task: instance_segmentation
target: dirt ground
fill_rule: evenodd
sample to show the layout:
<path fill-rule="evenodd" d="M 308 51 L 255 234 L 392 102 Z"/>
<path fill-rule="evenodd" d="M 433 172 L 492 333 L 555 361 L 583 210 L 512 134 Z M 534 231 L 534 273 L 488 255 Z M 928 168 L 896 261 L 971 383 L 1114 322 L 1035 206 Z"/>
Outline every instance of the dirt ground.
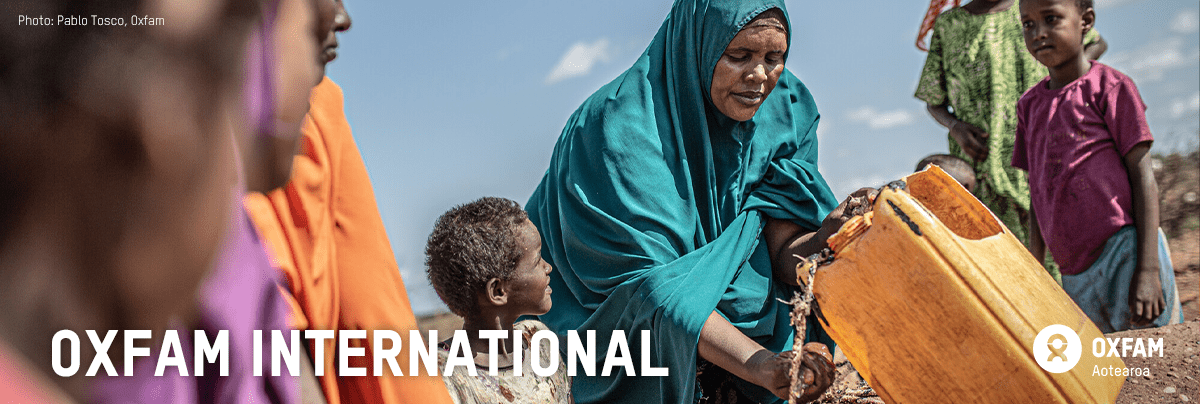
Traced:
<path fill-rule="evenodd" d="M 1200 374 L 1200 324 L 1196 321 L 1154 329 L 1136 330 L 1107 334 L 1112 338 L 1122 337 L 1137 338 L 1162 338 L 1164 357 L 1138 358 L 1123 358 L 1129 369 L 1139 368 L 1149 369 L 1149 376 L 1132 376 L 1128 377 L 1116 401 L 1121 404 L 1146 403 L 1170 403 L 1195 402 L 1200 399 L 1200 382 L 1196 382 Z"/>
<path fill-rule="evenodd" d="M 1200 401 L 1200 348 L 1200 322 L 1193 320 L 1180 324 L 1164 327 L 1105 334 L 1109 338 L 1161 338 L 1163 342 L 1163 356 L 1146 358 L 1123 358 L 1127 368 L 1148 369 L 1148 376 L 1129 376 L 1114 403 L 1121 404 L 1146 404 L 1187 403 Z M 835 355 L 835 364 L 840 372 L 835 384 L 817 403 L 822 404 L 881 404 L 885 402 L 874 394 L 845 358 L 839 350 Z"/>

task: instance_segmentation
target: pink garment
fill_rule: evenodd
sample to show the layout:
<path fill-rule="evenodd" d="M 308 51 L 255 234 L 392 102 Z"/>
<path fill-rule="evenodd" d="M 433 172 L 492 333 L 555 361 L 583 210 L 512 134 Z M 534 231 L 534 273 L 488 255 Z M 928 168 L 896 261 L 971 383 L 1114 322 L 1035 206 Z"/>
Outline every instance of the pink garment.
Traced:
<path fill-rule="evenodd" d="M 154 376 L 161 345 L 146 341 L 141 346 L 150 347 L 150 356 L 140 358 L 135 362 L 132 376 L 109 376 L 101 369 L 93 387 L 92 401 L 98 403 L 155 403 L 178 404 L 231 403 L 300 403 L 300 379 L 283 366 L 280 376 L 269 376 L 271 363 L 268 349 L 260 353 L 265 376 L 253 376 L 253 330 L 261 330 L 268 341 L 273 330 L 288 331 L 287 318 L 289 307 L 280 292 L 281 276 L 269 263 L 266 249 L 245 212 L 235 204 L 236 211 L 231 219 L 231 230 L 221 249 L 209 278 L 201 286 L 199 292 L 200 321 L 192 327 L 177 327 L 188 374 L 183 376 L 176 367 L 168 367 L 162 376 Z M 206 363 L 204 377 L 195 376 L 194 330 L 205 330 L 208 340 L 214 340 L 221 329 L 228 331 L 229 376 L 219 376 L 219 364 Z M 242 193 L 237 191 L 237 199 L 240 203 Z M 117 367 L 116 371 L 123 375 L 123 368 Z"/>
<path fill-rule="evenodd" d="M 1145 106 L 1133 81 L 1115 69 L 1094 61 L 1085 75 L 1061 88 L 1053 90 L 1048 88 L 1049 78 L 1044 79 L 1025 93 L 1017 104 L 1018 122 L 1011 165 L 1028 171 L 1031 195 L 1031 206 L 1036 212 L 1039 226 L 1046 244 L 1064 275 L 1081 273 L 1096 260 L 1107 239 L 1123 226 L 1133 224 L 1131 184 L 1122 157 L 1140 142 L 1154 141 L 1144 115 Z"/>

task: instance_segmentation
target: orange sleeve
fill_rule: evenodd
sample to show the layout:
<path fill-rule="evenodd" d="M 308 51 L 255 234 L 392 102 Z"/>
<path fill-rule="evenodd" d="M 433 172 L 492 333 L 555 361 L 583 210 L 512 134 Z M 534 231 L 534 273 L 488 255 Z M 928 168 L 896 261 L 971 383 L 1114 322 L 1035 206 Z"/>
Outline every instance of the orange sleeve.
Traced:
<path fill-rule="evenodd" d="M 288 281 L 300 324 L 312 329 L 368 330 L 381 329 L 396 330 L 407 344 L 408 331 L 417 328 L 406 291 L 380 216 L 366 168 L 344 115 L 342 91 L 327 77 L 312 91 L 310 112 L 304 123 L 301 152 L 296 156 L 291 180 L 285 188 L 266 195 L 247 196 L 246 206 Z M 452 403 L 440 376 L 336 377 L 336 344 L 331 340 L 325 344 L 325 373 L 321 381 L 330 403 Z M 374 362 L 371 335 L 369 331 L 367 340 L 352 340 L 353 346 L 366 348 L 367 356 L 351 358 L 350 365 L 371 370 Z M 403 349 L 396 359 L 402 372 L 408 370 L 408 349 Z"/>

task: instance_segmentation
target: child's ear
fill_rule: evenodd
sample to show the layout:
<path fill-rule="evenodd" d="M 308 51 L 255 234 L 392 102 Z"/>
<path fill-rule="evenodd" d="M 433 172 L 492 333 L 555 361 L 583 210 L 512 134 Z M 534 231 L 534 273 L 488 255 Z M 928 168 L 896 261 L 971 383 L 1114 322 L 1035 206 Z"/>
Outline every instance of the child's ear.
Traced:
<path fill-rule="evenodd" d="M 1095 19 L 1095 13 L 1093 8 L 1089 7 L 1082 12 L 1081 18 L 1083 25 L 1083 33 L 1085 36 L 1087 32 L 1094 27 Z"/>
<path fill-rule="evenodd" d="M 497 278 L 490 278 L 485 287 L 485 300 L 491 304 L 497 306 L 504 306 L 507 302 L 507 288 L 504 282 Z"/>

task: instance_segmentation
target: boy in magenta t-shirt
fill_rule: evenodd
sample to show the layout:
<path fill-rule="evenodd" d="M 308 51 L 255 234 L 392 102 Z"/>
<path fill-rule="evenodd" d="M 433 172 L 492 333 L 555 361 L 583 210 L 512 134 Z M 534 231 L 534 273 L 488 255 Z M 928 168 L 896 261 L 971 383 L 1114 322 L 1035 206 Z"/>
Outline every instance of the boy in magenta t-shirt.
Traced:
<path fill-rule="evenodd" d="M 1036 60 L 1049 68 L 1049 76 L 1026 92 L 1017 105 L 1018 122 L 1012 165 L 1028 171 L 1031 194 L 1030 225 L 1030 250 L 1037 259 L 1043 258 L 1047 246 L 1061 267 L 1064 289 L 1104 333 L 1123 330 L 1136 326 L 1158 326 L 1182 322 L 1173 271 L 1159 225 L 1158 191 L 1148 153 L 1153 139 L 1144 116 L 1145 107 L 1134 84 L 1127 76 L 1101 63 L 1088 61 L 1083 53 L 1083 36 L 1093 25 L 1095 16 L 1091 0 L 1021 0 L 1020 11 L 1026 47 Z"/>

